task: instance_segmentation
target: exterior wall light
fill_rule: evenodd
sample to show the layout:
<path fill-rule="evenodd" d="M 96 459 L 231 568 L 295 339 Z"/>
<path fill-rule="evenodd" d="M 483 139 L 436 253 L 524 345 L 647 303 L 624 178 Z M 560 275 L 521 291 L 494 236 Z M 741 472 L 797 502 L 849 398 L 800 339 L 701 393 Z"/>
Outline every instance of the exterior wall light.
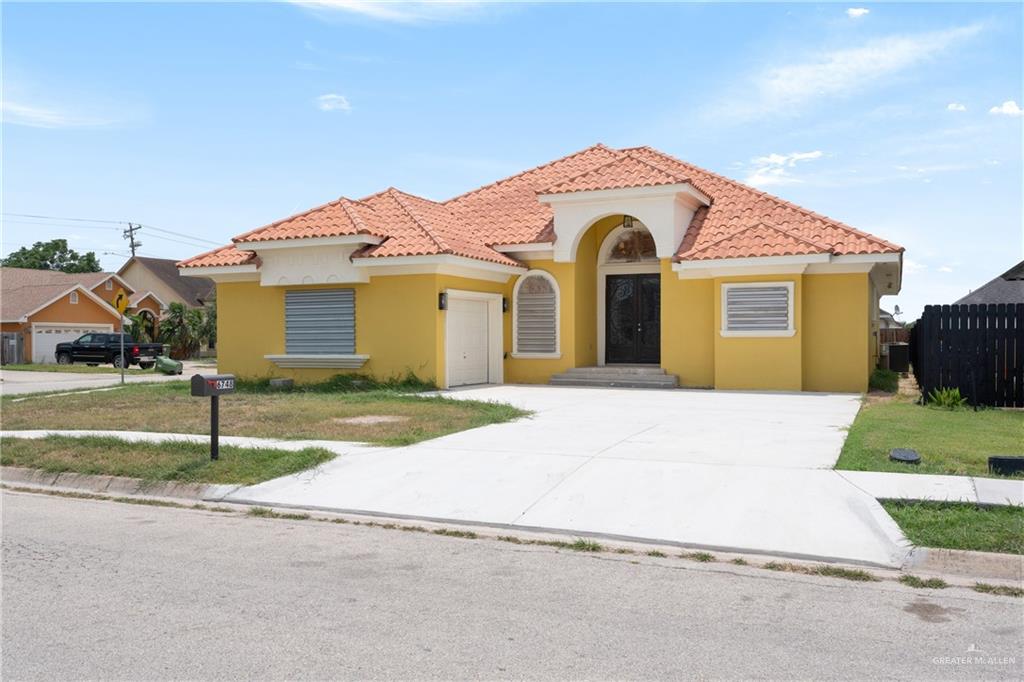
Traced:
<path fill-rule="evenodd" d="M 628 230 L 633 228 L 633 217 L 629 215 L 623 215 L 623 228 Z"/>
<path fill-rule="evenodd" d="M 446 292 L 440 292 L 438 296 L 438 310 L 445 311 L 448 307 L 448 298 Z"/>

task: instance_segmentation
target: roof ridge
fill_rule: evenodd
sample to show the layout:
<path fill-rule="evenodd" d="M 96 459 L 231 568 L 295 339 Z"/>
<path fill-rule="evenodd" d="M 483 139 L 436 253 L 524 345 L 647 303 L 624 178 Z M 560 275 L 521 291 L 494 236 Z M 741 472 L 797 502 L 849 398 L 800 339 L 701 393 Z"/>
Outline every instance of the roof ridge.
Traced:
<path fill-rule="evenodd" d="M 271 228 L 293 219 L 321 210 L 335 204 L 339 204 L 344 197 L 338 198 L 321 204 L 309 209 L 292 214 L 286 217 L 252 230 L 246 232 L 231 238 L 231 242 L 237 242 L 257 233 Z"/>
<path fill-rule="evenodd" d="M 739 181 L 682 160 L 672 155 L 646 145 L 637 147 L 625 148 L 619 151 L 627 151 L 641 149 L 655 154 L 687 167 L 692 168 L 738 187 L 742 189 L 777 202 L 799 212 L 817 219 L 832 223 L 852 232 L 859 236 L 879 244 L 896 249 L 902 252 L 903 248 L 874 235 L 859 230 L 841 221 L 816 212 L 771 194 L 758 189 Z"/>
<path fill-rule="evenodd" d="M 603 149 L 615 153 L 619 151 L 600 143 L 595 144 L 580 150 L 522 171 L 513 175 L 494 181 L 450 198 L 440 203 L 446 205 L 457 200 L 487 189 L 513 180 L 532 172 L 546 168 L 558 163 L 581 155 L 587 152 L 598 149 Z"/>
<path fill-rule="evenodd" d="M 416 224 L 435 244 L 440 249 L 445 253 L 452 253 L 453 249 L 447 243 L 444 239 L 434 233 L 434 232 L 411 208 L 404 199 L 405 193 L 393 187 L 389 187 L 386 191 L 405 212 Z"/>
<path fill-rule="evenodd" d="M 828 246 L 800 236 L 766 221 L 757 221 L 739 230 L 732 232 L 717 239 L 697 249 L 686 252 L 689 255 L 694 255 L 710 249 L 725 242 L 733 240 L 739 236 L 749 231 L 762 226 L 780 233 L 800 241 L 805 242 L 828 253 L 833 253 L 832 248 Z"/>
<path fill-rule="evenodd" d="M 594 167 L 569 178 L 560 181 L 537 193 L 541 193 L 552 190 L 562 185 L 570 183 L 589 174 L 597 172 L 610 166 L 628 159 L 635 161 L 664 174 L 686 183 L 690 182 L 689 178 L 678 173 L 664 168 L 632 154 L 618 150 L 610 150 L 623 155 L 615 158 L 603 164 Z"/>
<path fill-rule="evenodd" d="M 366 204 L 343 197 L 339 201 L 339 205 L 355 226 L 356 226 L 359 233 L 368 234 L 383 237 L 386 235 L 378 234 L 371 229 L 355 209 L 353 205 L 357 205 L 374 213 L 373 208 Z"/>

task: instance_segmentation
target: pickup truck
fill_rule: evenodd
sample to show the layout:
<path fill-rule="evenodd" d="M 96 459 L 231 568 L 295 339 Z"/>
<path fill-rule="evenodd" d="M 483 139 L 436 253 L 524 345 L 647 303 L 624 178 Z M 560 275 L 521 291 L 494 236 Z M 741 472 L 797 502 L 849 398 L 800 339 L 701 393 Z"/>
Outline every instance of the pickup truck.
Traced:
<path fill-rule="evenodd" d="M 55 356 L 58 364 L 67 365 L 77 362 L 94 365 L 110 363 L 117 367 L 136 365 L 143 369 L 148 369 L 153 367 L 163 348 L 161 344 L 135 342 L 129 335 L 124 334 L 124 356 L 121 355 L 121 335 L 116 333 L 90 333 L 82 336 L 72 342 L 57 343 L 55 351 Z"/>

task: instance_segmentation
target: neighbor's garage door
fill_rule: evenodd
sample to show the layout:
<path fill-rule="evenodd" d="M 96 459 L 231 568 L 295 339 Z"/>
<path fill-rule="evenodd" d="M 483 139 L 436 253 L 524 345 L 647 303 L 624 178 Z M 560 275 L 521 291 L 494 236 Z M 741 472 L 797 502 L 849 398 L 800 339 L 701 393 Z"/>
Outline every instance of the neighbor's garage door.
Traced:
<path fill-rule="evenodd" d="M 483 384 L 489 382 L 488 369 L 489 365 L 488 350 L 489 345 L 488 330 L 488 303 L 482 300 L 451 298 L 448 305 L 447 316 L 447 357 L 449 381 L 450 387 L 474 384 Z"/>
<path fill-rule="evenodd" d="M 35 324 L 32 329 L 32 363 L 55 363 L 55 348 L 58 343 L 73 341 L 86 333 L 95 332 L 104 332 L 109 333 L 113 330 L 111 325 L 85 325 Z"/>

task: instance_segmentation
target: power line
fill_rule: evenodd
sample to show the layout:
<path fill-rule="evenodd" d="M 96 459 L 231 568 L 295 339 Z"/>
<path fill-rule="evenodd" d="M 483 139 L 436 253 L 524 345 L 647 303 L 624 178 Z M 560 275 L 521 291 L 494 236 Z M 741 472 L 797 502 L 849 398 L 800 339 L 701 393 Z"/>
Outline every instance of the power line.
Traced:
<path fill-rule="evenodd" d="M 80 222 L 102 223 L 119 224 L 127 224 L 127 221 L 108 220 L 98 219 L 90 219 L 70 217 L 61 217 L 31 214 L 10 213 L 6 212 L 2 214 L 6 216 L 52 220 L 56 220 Z"/>
<path fill-rule="evenodd" d="M 150 234 L 150 237 L 186 245 L 195 247 L 200 248 L 206 245 L 204 245 L 171 238 L 160 235 L 154 234 Z M 217 242 L 210 242 L 215 244 Z"/>
<path fill-rule="evenodd" d="M 188 239 L 213 245 L 220 245 L 223 243 L 196 237 L 187 234 L 159 228 L 146 224 L 139 224 L 143 227 L 147 229 Z"/>
<path fill-rule="evenodd" d="M 7 216 L 52 221 L 69 221 L 77 223 L 104 223 L 112 226 L 108 228 L 103 226 L 67 225 L 52 225 L 56 227 L 73 227 L 85 229 L 117 229 L 112 225 L 129 225 L 123 231 L 125 239 L 130 239 L 130 235 L 142 228 L 153 231 L 188 239 L 204 244 L 219 246 L 222 242 L 214 241 L 146 224 L 124 221 L 51 216 L 38 214 L 5 213 L 1 214 Z M 39 223 L 21 221 L 5 221 L 18 224 L 29 225 L 35 225 Z M 137 241 L 134 246 L 138 247 L 141 243 Z"/>

